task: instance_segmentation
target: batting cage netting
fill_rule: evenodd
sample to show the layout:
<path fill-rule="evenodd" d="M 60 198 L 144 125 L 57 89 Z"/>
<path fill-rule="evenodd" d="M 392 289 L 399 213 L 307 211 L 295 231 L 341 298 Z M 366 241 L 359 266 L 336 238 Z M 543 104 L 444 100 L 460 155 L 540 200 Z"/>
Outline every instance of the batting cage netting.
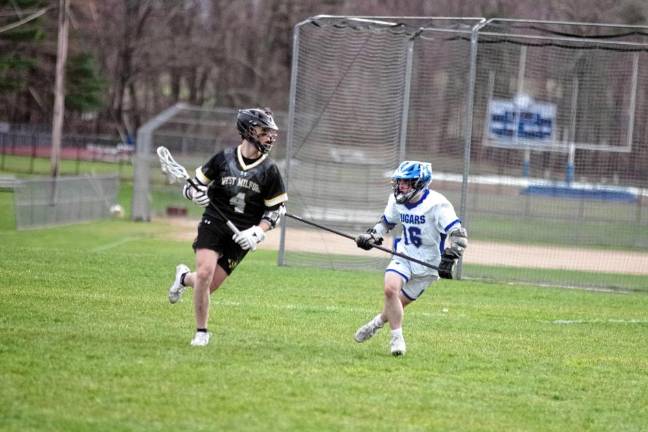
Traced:
<path fill-rule="evenodd" d="M 348 17 L 317 16 L 295 25 L 289 114 L 276 116 L 284 138 L 273 151 L 288 185 L 288 212 L 307 220 L 354 236 L 377 223 L 391 192 L 390 175 L 401 160 L 431 161 L 434 176 L 431 188 L 444 194 L 452 203 L 469 231 L 470 243 L 461 267 L 461 277 L 567 285 L 580 285 L 623 288 L 634 275 L 648 275 L 648 140 L 645 131 L 648 118 L 648 35 L 646 27 L 597 25 L 497 19 Z M 163 144 L 191 171 L 220 148 L 236 144 L 235 110 L 206 110 L 178 105 L 159 115 L 139 131 L 132 217 L 145 220 L 182 200 L 176 187 L 165 185 L 156 161 L 155 148 Z M 384 252 L 359 250 L 351 240 L 288 217 L 283 219 L 278 258 L 281 265 L 323 267 L 337 269 L 383 269 L 389 258 Z"/>
<path fill-rule="evenodd" d="M 295 33 L 287 174 L 290 187 L 290 208 L 314 222 L 357 233 L 369 228 L 380 218 L 390 191 L 389 175 L 402 159 L 431 161 L 433 168 L 432 188 L 448 196 L 468 228 L 472 243 L 466 255 L 462 275 L 466 277 L 503 279 L 571 285 L 583 284 L 582 271 L 633 274 L 648 271 L 648 255 L 634 253 L 648 251 L 646 172 L 648 149 L 642 133 L 647 113 L 637 102 L 648 83 L 647 38 L 642 29 L 501 20 L 314 17 L 296 26 Z M 280 259 L 287 265 L 321 265 L 337 268 L 383 267 L 389 256 L 359 252 L 352 241 L 341 243 L 320 229 L 309 237 L 328 247 L 325 258 L 300 249 L 304 238 L 287 235 Z M 614 275 L 585 283 L 608 286 L 620 283 Z M 303 228 L 298 221 L 287 220 L 286 234 Z"/>
<path fill-rule="evenodd" d="M 119 188 L 119 176 L 115 174 L 100 175 L 64 176 L 54 178 L 37 178 L 17 180 L 13 184 L 16 228 L 20 230 L 25 229 L 40 228 L 84 222 L 115 216 L 113 209 L 117 202 L 117 196 Z"/>
<path fill-rule="evenodd" d="M 437 152 L 436 163 L 440 162 L 451 172 L 461 173 L 463 169 L 463 126 L 469 66 L 471 28 L 478 20 L 432 20 L 438 27 L 421 30 L 424 21 L 393 22 L 369 19 L 343 19 L 323 17 L 305 21 L 296 27 L 294 47 L 293 70 L 287 175 L 290 187 L 290 209 L 310 220 L 356 234 L 373 226 L 380 218 L 391 189 L 389 176 L 402 159 L 430 160 L 430 152 L 441 142 L 445 143 L 442 153 Z M 333 268 L 383 268 L 390 256 L 383 253 L 360 253 L 352 241 L 341 243 L 322 230 L 313 232 L 307 241 L 329 246 L 325 259 L 299 246 L 305 238 L 287 236 L 279 261 L 289 265 L 316 265 L 320 261 Z M 304 225 L 287 219 L 287 232 L 304 229 Z"/>

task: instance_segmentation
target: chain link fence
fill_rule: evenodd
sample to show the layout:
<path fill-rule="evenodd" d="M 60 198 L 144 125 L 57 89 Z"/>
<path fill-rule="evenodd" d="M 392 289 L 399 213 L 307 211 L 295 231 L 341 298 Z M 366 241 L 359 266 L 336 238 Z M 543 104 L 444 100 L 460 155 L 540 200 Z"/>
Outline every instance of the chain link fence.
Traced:
<path fill-rule="evenodd" d="M 466 277 L 571 285 L 608 285 L 619 277 L 584 282 L 582 275 L 564 270 L 648 274 L 648 142 L 644 133 L 648 111 L 642 103 L 648 91 L 648 27 L 500 19 L 315 16 L 295 26 L 286 167 L 291 211 L 332 228 L 357 232 L 371 227 L 382 214 L 389 192 L 389 175 L 402 159 L 432 161 L 433 188 L 448 197 L 470 232 L 471 241 L 462 274 Z M 323 235 L 318 241 L 326 252 L 318 256 L 298 249 L 301 239 L 292 239 L 289 233 L 305 228 L 297 222 L 285 220 L 279 262 L 288 265 L 323 266 L 336 269 L 376 267 L 376 257 L 351 255 Z M 516 251 L 492 261 L 492 250 L 504 250 L 516 244 Z M 589 258 L 591 252 L 602 252 L 609 259 Z M 614 268 L 604 265 L 614 257 L 620 259 Z M 530 247 L 538 247 L 540 252 L 532 255 Z"/>
<path fill-rule="evenodd" d="M 111 136 L 66 134 L 62 137 L 61 150 L 62 169 L 65 174 L 78 175 L 88 170 L 86 164 L 91 163 L 97 165 L 105 165 L 107 169 L 118 171 L 122 179 L 132 179 L 131 165 L 135 147 L 133 143 L 124 143 L 117 137 Z M 28 127 L 24 125 L 11 125 L 4 123 L 5 127 L 0 127 L 0 171 L 8 170 L 15 173 L 34 174 L 48 174 L 50 169 L 49 159 L 51 155 L 51 132 L 43 127 Z"/>
<path fill-rule="evenodd" d="M 289 111 L 287 119 L 278 118 L 287 136 L 273 152 L 287 183 L 290 213 L 350 234 L 364 231 L 380 218 L 390 191 L 389 178 L 399 161 L 409 159 L 433 162 L 433 188 L 449 198 L 470 232 L 471 244 L 461 273 L 464 277 L 568 285 L 617 286 L 622 275 L 648 274 L 648 109 L 644 102 L 648 94 L 648 27 L 504 19 L 316 16 L 295 26 Z M 139 130 L 134 176 L 133 220 L 146 220 L 181 201 L 178 186 L 165 186 L 154 151 L 158 145 L 165 145 L 191 171 L 214 152 L 237 143 L 234 111 L 200 109 L 179 104 L 159 114 Z M 388 256 L 359 253 L 353 242 L 340 243 L 293 220 L 283 219 L 278 263 L 340 269 L 383 268 Z M 305 250 L 304 244 L 317 245 L 319 251 Z"/>
<path fill-rule="evenodd" d="M 16 180 L 13 184 L 16 224 L 17 229 L 39 228 L 83 222 L 106 218 L 111 216 L 111 207 L 115 205 L 119 188 L 119 177 L 117 173 L 108 175 L 94 176 L 88 175 L 82 176 L 21 180 Z"/>

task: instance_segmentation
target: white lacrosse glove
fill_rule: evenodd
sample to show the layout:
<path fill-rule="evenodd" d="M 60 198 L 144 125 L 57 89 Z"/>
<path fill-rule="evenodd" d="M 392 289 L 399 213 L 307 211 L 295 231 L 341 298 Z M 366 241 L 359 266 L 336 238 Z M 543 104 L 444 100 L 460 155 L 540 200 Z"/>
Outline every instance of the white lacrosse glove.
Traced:
<path fill-rule="evenodd" d="M 256 250 L 257 244 L 265 239 L 265 234 L 263 230 L 258 226 L 252 226 L 252 227 L 242 231 L 238 234 L 236 234 L 231 238 L 244 250 L 249 250 L 253 251 Z"/>
<path fill-rule="evenodd" d="M 199 206 L 204 208 L 208 206 L 210 201 L 207 192 L 208 186 L 197 183 L 195 187 L 188 183 L 186 183 L 183 188 L 183 195 L 188 199 L 192 201 Z"/>

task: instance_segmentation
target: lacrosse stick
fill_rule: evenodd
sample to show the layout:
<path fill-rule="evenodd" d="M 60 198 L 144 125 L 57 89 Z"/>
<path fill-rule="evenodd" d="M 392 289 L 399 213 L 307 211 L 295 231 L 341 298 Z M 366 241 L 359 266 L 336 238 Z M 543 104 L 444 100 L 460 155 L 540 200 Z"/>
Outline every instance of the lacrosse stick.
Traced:
<path fill-rule="evenodd" d="M 289 213 L 285 213 L 286 216 L 306 224 L 335 234 L 346 238 L 355 241 L 355 237 L 353 236 L 325 226 L 316 223 L 311 221 L 306 220 L 298 216 Z M 398 252 L 394 250 L 383 247 L 379 245 L 372 245 L 373 247 L 382 251 L 402 258 L 435 270 L 438 270 L 438 267 L 417 259 Z"/>
<path fill-rule="evenodd" d="M 159 146 L 156 151 L 160 161 L 162 172 L 166 174 L 169 182 L 174 183 L 178 180 L 185 181 L 188 183 L 197 191 L 199 190 L 197 186 L 193 181 L 184 167 L 174 160 L 169 150 L 163 146 Z M 225 216 L 221 210 L 210 201 L 210 205 L 225 222 L 229 229 L 235 234 L 240 234 L 240 232 L 236 226 Z"/>

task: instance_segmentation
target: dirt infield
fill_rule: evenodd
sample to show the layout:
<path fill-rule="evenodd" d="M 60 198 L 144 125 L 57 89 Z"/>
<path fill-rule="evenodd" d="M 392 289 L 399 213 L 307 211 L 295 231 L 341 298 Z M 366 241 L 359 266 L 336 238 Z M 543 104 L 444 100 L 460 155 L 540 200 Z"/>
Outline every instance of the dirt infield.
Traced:
<path fill-rule="evenodd" d="M 555 246 L 526 246 L 517 244 L 471 241 L 464 259 L 464 263 L 498 266 L 542 268 L 641 275 L 648 275 L 648 253 L 598 250 L 592 249 L 579 249 Z M 286 249 L 303 252 L 313 252 L 350 255 L 367 255 L 384 256 L 384 253 L 376 250 L 366 252 L 356 247 L 354 243 L 348 239 L 324 231 L 312 230 L 289 229 L 286 234 Z M 191 241 L 195 235 L 196 220 L 183 218 L 160 219 L 183 229 L 175 237 Z M 266 240 L 258 248 L 275 250 L 279 247 L 280 230 L 269 232 Z"/>

